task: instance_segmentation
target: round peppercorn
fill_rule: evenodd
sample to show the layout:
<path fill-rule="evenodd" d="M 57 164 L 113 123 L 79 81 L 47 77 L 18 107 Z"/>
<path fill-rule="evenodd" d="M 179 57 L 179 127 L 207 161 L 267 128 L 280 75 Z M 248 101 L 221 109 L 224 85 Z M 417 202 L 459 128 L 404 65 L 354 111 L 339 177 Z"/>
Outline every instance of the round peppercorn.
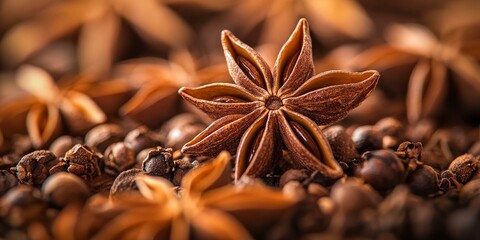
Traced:
<path fill-rule="evenodd" d="M 366 160 L 357 168 L 355 173 L 357 177 L 362 179 L 369 184 L 374 188 L 379 191 L 384 191 L 392 188 L 401 182 L 403 177 L 404 171 L 404 167 L 400 159 L 396 156 L 394 152 L 389 150 L 378 150 L 364 153 L 362 157 Z"/>

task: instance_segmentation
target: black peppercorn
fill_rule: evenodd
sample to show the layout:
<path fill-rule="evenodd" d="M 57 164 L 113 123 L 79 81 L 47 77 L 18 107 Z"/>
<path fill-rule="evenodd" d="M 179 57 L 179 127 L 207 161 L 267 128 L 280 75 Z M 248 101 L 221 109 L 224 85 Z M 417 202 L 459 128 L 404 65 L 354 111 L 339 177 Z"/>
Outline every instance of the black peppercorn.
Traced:
<path fill-rule="evenodd" d="M 427 165 L 422 165 L 408 175 L 406 181 L 412 193 L 421 196 L 426 197 L 436 193 L 439 190 L 438 185 L 439 187 L 438 173 L 431 167 Z"/>
<path fill-rule="evenodd" d="M 82 143 L 81 139 L 70 136 L 65 135 L 60 137 L 59 137 L 55 140 L 52 143 L 49 148 L 49 150 L 57 156 L 64 156 L 67 151 L 77 144 L 81 144 Z"/>
<path fill-rule="evenodd" d="M 85 136 L 85 143 L 86 145 L 99 151 L 100 152 L 104 152 L 107 147 L 113 143 L 117 142 L 122 141 L 125 135 L 125 132 L 122 127 L 116 124 L 101 124 L 91 129 Z"/>
<path fill-rule="evenodd" d="M 118 142 L 112 144 L 106 149 L 104 157 L 105 168 L 105 172 L 111 175 L 116 175 L 121 172 L 126 170 L 135 164 L 135 158 L 134 151 L 123 142 Z"/>
<path fill-rule="evenodd" d="M 90 192 L 87 186 L 83 180 L 74 174 L 62 172 L 49 176 L 43 184 L 41 189 L 44 199 L 49 203 L 56 207 L 62 208 L 71 203 L 79 202 L 80 203 L 84 203 L 90 195 Z"/>
<path fill-rule="evenodd" d="M 394 152 L 390 150 L 378 150 L 364 153 L 362 156 L 365 160 L 356 170 L 355 175 L 362 179 L 369 184 L 374 188 L 379 191 L 384 191 L 392 188 L 403 180 L 404 167 L 400 159 L 396 156 Z"/>
<path fill-rule="evenodd" d="M 38 185 L 42 184 L 44 180 L 48 177 L 50 168 L 54 166 L 58 161 L 56 156 L 51 152 L 47 150 L 38 150 L 24 156 L 21 159 L 13 170 L 14 170 L 18 179 L 20 183 L 25 184 L 34 185 Z"/>
<path fill-rule="evenodd" d="M 149 152 L 144 160 L 142 164 L 142 169 L 149 175 L 154 176 L 158 176 L 170 179 L 172 175 L 173 171 L 174 164 L 172 156 L 172 149 L 170 148 L 165 149 L 161 147 L 157 147 Z"/>
<path fill-rule="evenodd" d="M 18 182 L 17 177 L 12 174 L 6 170 L 0 170 L 0 197 L 10 189 L 18 185 Z"/>
<path fill-rule="evenodd" d="M 372 126 L 360 126 L 355 129 L 352 134 L 352 139 L 355 144 L 355 149 L 356 147 L 357 152 L 361 154 L 367 151 L 377 150 L 382 148 L 382 139 L 383 137 L 381 133 L 373 128 Z"/>
<path fill-rule="evenodd" d="M 134 152 L 135 156 L 136 155 L 142 150 L 147 148 L 159 146 L 161 144 L 154 132 L 151 131 L 151 130 L 144 126 L 141 126 L 129 132 L 126 136 L 124 140 L 125 144 L 131 148 Z"/>
<path fill-rule="evenodd" d="M 346 163 L 348 165 L 354 160 L 357 154 L 356 150 L 355 145 L 351 137 L 342 126 L 338 125 L 334 125 L 327 128 L 323 132 L 331 147 L 334 156 L 337 161 Z"/>
<path fill-rule="evenodd" d="M 138 191 L 138 188 L 135 181 L 136 181 L 136 177 L 139 175 L 144 175 L 145 173 L 143 170 L 134 168 L 126 171 L 124 171 L 117 176 L 112 185 L 110 189 L 110 197 L 114 198 L 115 197 L 123 193 L 133 191 Z"/>
<path fill-rule="evenodd" d="M 32 221 L 40 219 L 42 217 L 45 210 L 45 205 L 43 200 L 42 200 L 40 191 L 37 189 L 27 185 L 20 185 L 8 191 L 2 198 L 0 209 L 0 214 L 5 222 L 6 222 L 11 226 L 16 227 L 23 226 Z"/>
<path fill-rule="evenodd" d="M 80 177 L 89 182 L 93 179 L 101 174 L 99 163 L 102 157 L 99 153 L 94 152 L 92 149 L 85 145 L 77 144 L 65 154 L 65 157 L 60 159 L 60 161 L 55 166 L 50 169 L 50 174 L 62 171 L 66 171 L 74 174 Z"/>

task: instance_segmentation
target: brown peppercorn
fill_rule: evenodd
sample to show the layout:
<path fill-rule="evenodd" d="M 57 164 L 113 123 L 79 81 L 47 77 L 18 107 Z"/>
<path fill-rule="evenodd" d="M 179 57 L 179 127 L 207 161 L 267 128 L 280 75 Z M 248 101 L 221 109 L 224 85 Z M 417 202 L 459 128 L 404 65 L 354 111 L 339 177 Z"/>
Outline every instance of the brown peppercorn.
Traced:
<path fill-rule="evenodd" d="M 148 128 L 145 126 L 141 126 L 129 132 L 126 136 L 124 140 L 125 144 L 131 148 L 134 152 L 135 156 L 136 155 L 141 151 L 144 149 L 151 147 L 155 147 L 161 145 L 161 144 L 154 132 L 153 132 Z"/>
<path fill-rule="evenodd" d="M 24 156 L 21 159 L 13 170 L 14 170 L 18 179 L 20 183 L 24 184 L 33 185 L 38 185 L 42 184 L 44 180 L 48 177 L 50 168 L 54 166 L 58 161 L 56 156 L 51 152 L 47 150 L 38 150 Z"/>
<path fill-rule="evenodd" d="M 415 159 L 421 161 L 422 159 L 422 154 L 423 148 L 421 143 L 419 142 L 413 142 L 405 141 L 400 144 L 397 149 L 397 156 L 398 156 L 403 159 Z"/>
<path fill-rule="evenodd" d="M 461 204 L 466 204 L 470 202 L 474 199 L 479 197 L 480 195 L 480 179 L 476 179 L 470 181 L 463 186 L 460 190 L 459 195 L 459 199 Z"/>
<path fill-rule="evenodd" d="M 130 169 L 119 174 L 114 181 L 110 189 L 110 197 L 115 197 L 123 193 L 133 191 L 138 191 L 138 188 L 135 181 L 137 176 L 140 175 L 144 175 L 145 173 L 144 171 L 140 169 L 134 168 L 135 169 Z"/>
<path fill-rule="evenodd" d="M 50 171 L 51 174 L 61 171 L 66 171 L 74 174 L 80 177 L 89 182 L 93 179 L 101 174 L 99 163 L 102 156 L 94 151 L 86 145 L 78 144 L 71 149 L 66 153 L 64 158 L 61 158 L 61 161 L 53 167 Z"/>
<path fill-rule="evenodd" d="M 116 142 L 122 141 L 125 135 L 125 132 L 122 127 L 116 124 L 102 124 L 93 128 L 86 134 L 85 139 L 85 144 L 90 147 L 99 151 L 100 152 L 104 152 L 109 145 Z"/>
<path fill-rule="evenodd" d="M 383 138 L 382 139 L 382 144 L 383 148 L 395 148 L 400 142 L 404 140 L 405 136 L 404 135 L 404 128 L 402 123 L 398 120 L 392 117 L 387 117 L 380 120 L 374 125 L 374 129 L 378 131 L 382 134 Z"/>
<path fill-rule="evenodd" d="M 49 203 L 56 207 L 62 208 L 68 205 L 68 204 L 77 202 L 79 203 L 83 203 L 87 200 L 90 195 L 90 190 L 82 179 L 75 175 L 70 173 L 61 172 L 50 176 L 47 179 L 43 184 L 41 189 L 44 199 Z"/>
<path fill-rule="evenodd" d="M 479 166 L 479 160 L 474 157 L 473 155 L 469 154 L 465 154 L 458 157 L 451 162 L 448 168 L 454 175 L 456 179 L 459 183 L 464 184 L 468 182 L 478 170 Z"/>
<path fill-rule="evenodd" d="M 119 142 L 111 144 L 106 150 L 104 157 L 105 169 L 104 167 L 106 173 L 112 175 L 117 175 L 121 172 L 126 170 L 135 164 L 135 158 L 134 151 L 123 142 Z"/>
<path fill-rule="evenodd" d="M 326 128 L 323 132 L 331 147 L 333 154 L 335 158 L 338 162 L 344 162 L 349 165 L 355 158 L 357 154 L 356 148 L 351 136 L 346 132 L 345 128 L 339 125 L 334 125 Z"/>
<path fill-rule="evenodd" d="M 438 187 L 439 183 L 438 174 L 433 168 L 427 165 L 422 165 L 414 171 L 409 174 L 406 180 L 411 192 L 415 194 L 420 196 L 425 197 L 429 196 L 438 192 L 439 188 Z"/>
<path fill-rule="evenodd" d="M 367 151 L 377 150 L 382 148 L 382 139 L 383 137 L 381 133 L 373 128 L 373 127 L 368 125 L 366 126 L 362 126 L 358 127 L 353 131 L 352 135 L 352 139 L 355 145 L 355 147 L 358 153 L 361 154 Z"/>
<path fill-rule="evenodd" d="M 35 220 L 39 220 L 44 215 L 45 205 L 41 197 L 41 194 L 39 190 L 30 186 L 26 185 L 20 185 L 8 191 L 2 198 L 0 209 L 0 215 L 6 223 L 13 227 L 23 226 Z"/>
<path fill-rule="evenodd" d="M 9 190 L 14 187 L 18 185 L 18 182 L 17 177 L 12 174 L 6 170 L 0 170 L 0 196 L 1 196 Z"/>
<path fill-rule="evenodd" d="M 280 176 L 279 184 L 282 189 L 284 185 L 291 181 L 296 181 L 301 183 L 306 179 L 309 177 L 308 171 L 305 169 L 290 169 L 283 173 L 281 177 Z"/>
<path fill-rule="evenodd" d="M 60 137 L 59 137 L 55 140 L 52 143 L 49 148 L 49 150 L 57 156 L 64 156 L 67 151 L 77 144 L 81 144 L 82 143 L 81 139 L 72 137 L 72 136 L 65 135 Z"/>
<path fill-rule="evenodd" d="M 374 208 L 381 202 L 381 198 L 376 191 L 375 191 L 367 185 L 361 183 L 358 179 L 351 178 L 343 182 L 339 181 L 332 187 L 330 196 L 333 201 L 342 213 L 357 213 L 363 209 L 368 208 Z"/>
<path fill-rule="evenodd" d="M 400 159 L 396 156 L 394 152 L 390 150 L 378 150 L 364 153 L 362 156 L 365 160 L 356 170 L 355 175 L 362 179 L 369 184 L 375 189 L 379 191 L 384 191 L 392 188 L 401 182 L 403 178 L 404 171 L 404 167 Z"/>
<path fill-rule="evenodd" d="M 172 178 L 172 183 L 177 186 L 180 185 L 183 178 L 190 170 L 195 168 L 199 166 L 199 162 L 195 160 L 191 159 L 187 155 L 182 158 L 174 161 L 174 172 Z"/>
<path fill-rule="evenodd" d="M 172 175 L 173 171 L 174 164 L 172 156 L 172 149 L 170 148 L 165 149 L 161 147 L 157 147 L 149 152 L 147 156 L 144 160 L 142 164 L 142 170 L 146 172 L 147 175 L 164 177 L 165 178 L 170 179 Z"/>
<path fill-rule="evenodd" d="M 199 116 L 189 113 L 184 113 L 176 116 L 164 124 L 160 130 L 160 134 L 163 138 L 164 146 L 175 149 L 181 149 L 186 143 L 192 139 L 207 127 L 198 117 Z"/>

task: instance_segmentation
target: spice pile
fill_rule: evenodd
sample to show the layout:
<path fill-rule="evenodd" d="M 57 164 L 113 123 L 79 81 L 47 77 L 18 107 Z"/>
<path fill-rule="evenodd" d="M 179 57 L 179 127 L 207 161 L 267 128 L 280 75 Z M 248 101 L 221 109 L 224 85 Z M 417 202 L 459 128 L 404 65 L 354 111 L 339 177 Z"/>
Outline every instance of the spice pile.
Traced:
<path fill-rule="evenodd" d="M 1 239 L 392 239 L 480 239 L 480 36 L 476 30 L 480 27 L 480 4 L 476 1 L 404 1 L 390 5 L 374 0 L 276 1 L 257 0 L 169 1 L 98 0 L 40 1 L 6 0 L 0 4 L 0 229 Z"/>

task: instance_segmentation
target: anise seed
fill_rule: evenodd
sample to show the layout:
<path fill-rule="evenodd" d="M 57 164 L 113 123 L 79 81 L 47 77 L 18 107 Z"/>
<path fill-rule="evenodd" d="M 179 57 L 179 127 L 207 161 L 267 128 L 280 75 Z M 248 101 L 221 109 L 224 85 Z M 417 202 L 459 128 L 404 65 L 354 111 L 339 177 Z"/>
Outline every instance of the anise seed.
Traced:
<path fill-rule="evenodd" d="M 316 146 L 316 142 L 312 137 L 299 123 L 292 121 L 289 122 L 296 136 L 307 149 L 315 156 L 319 159 L 321 159 L 321 156 L 320 151 L 317 145 Z"/>
<path fill-rule="evenodd" d="M 262 76 L 256 67 L 246 59 L 245 58 L 241 56 L 237 56 L 237 63 L 238 65 L 247 76 L 248 78 L 254 82 L 259 86 L 263 88 L 265 88 L 265 84 L 264 84 Z"/>

